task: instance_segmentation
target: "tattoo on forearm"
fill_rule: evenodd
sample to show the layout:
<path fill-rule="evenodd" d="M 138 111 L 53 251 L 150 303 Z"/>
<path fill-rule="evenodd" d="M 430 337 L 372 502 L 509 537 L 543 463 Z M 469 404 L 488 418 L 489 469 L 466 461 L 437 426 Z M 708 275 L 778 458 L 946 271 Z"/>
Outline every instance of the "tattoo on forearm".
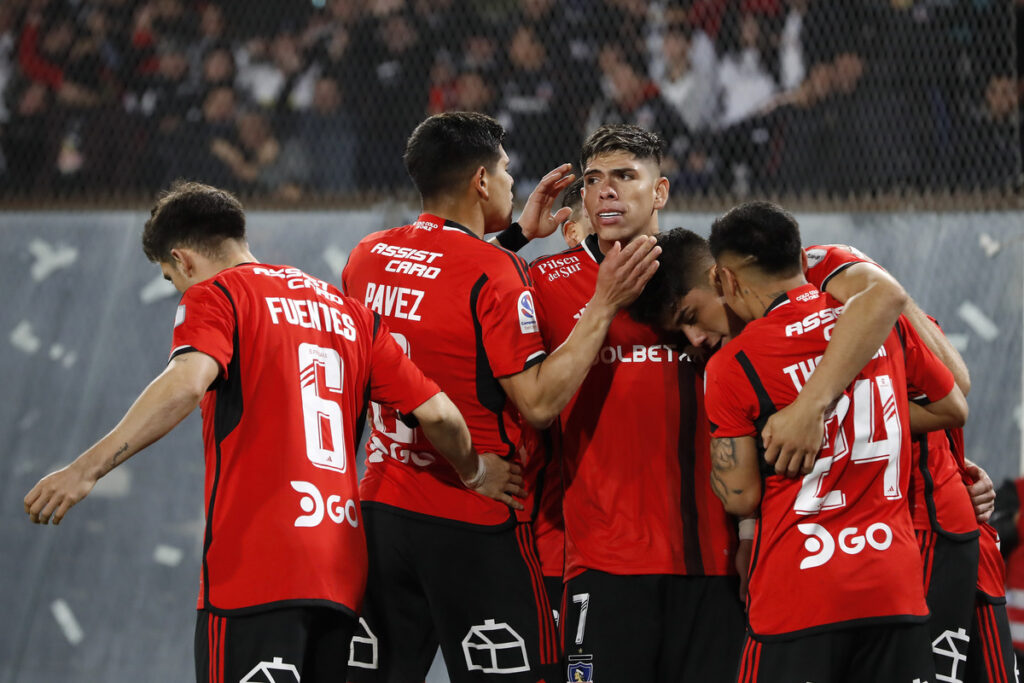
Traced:
<path fill-rule="evenodd" d="M 737 460 L 735 450 L 735 440 L 732 438 L 720 438 L 711 440 L 711 456 L 713 468 L 716 470 L 726 471 L 734 469 L 737 465 Z"/>
<path fill-rule="evenodd" d="M 112 469 L 124 460 L 124 455 L 128 452 L 129 446 L 126 441 L 113 455 L 110 461 L 109 468 L 107 469 Z"/>

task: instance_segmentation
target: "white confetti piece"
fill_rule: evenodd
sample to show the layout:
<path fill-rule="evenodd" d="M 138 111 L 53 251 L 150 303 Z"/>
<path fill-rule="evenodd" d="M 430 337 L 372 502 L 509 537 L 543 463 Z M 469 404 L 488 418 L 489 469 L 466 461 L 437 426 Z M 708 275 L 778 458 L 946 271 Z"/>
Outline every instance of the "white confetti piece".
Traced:
<path fill-rule="evenodd" d="M 979 237 L 979 244 L 987 257 L 992 258 L 1001 248 L 1001 243 L 996 240 L 990 235 L 986 233 L 982 233 Z"/>
<path fill-rule="evenodd" d="M 178 293 L 174 286 L 160 275 L 148 283 L 140 290 L 139 295 L 140 301 L 145 304 L 149 304 L 174 295 Z"/>
<path fill-rule="evenodd" d="M 323 257 L 334 275 L 340 280 L 341 274 L 347 262 L 348 257 L 348 253 L 335 245 L 331 245 L 324 250 Z"/>
<path fill-rule="evenodd" d="M 27 321 L 21 321 L 12 331 L 9 337 L 10 342 L 15 348 L 28 354 L 33 354 L 37 352 L 41 345 L 41 340 L 34 334 L 31 323 Z"/>
<path fill-rule="evenodd" d="M 84 634 L 74 614 L 68 604 L 62 599 L 57 599 L 51 605 L 51 612 L 69 643 L 73 645 L 77 645 L 83 641 Z"/>
<path fill-rule="evenodd" d="M 77 359 L 77 354 L 73 351 L 68 351 L 60 361 L 62 366 L 67 369 L 72 367 L 75 363 Z"/>
<path fill-rule="evenodd" d="M 54 246 L 40 239 L 33 239 L 28 246 L 28 250 L 35 259 L 30 271 L 32 278 L 36 281 L 42 281 L 54 272 L 60 269 L 69 267 L 77 260 L 78 252 L 76 248 L 62 244 Z"/>
<path fill-rule="evenodd" d="M 958 314 L 961 319 L 970 326 L 974 332 L 987 341 L 992 341 L 998 337 L 999 333 L 999 328 L 983 311 L 970 301 L 964 301 L 958 309 Z"/>
<path fill-rule="evenodd" d="M 161 544 L 154 549 L 153 559 L 156 563 L 171 567 L 178 566 L 183 558 L 184 552 L 179 548 L 172 546 Z"/>

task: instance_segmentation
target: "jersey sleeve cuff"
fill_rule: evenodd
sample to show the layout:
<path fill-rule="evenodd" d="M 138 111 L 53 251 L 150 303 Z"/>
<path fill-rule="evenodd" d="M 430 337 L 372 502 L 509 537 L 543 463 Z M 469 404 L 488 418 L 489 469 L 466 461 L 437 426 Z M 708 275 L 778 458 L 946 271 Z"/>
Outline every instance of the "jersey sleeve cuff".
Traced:
<path fill-rule="evenodd" d="M 517 223 L 512 223 L 509 227 L 497 235 L 496 240 L 501 246 L 510 251 L 515 252 L 527 245 L 529 241 L 523 233 L 521 226 Z"/>

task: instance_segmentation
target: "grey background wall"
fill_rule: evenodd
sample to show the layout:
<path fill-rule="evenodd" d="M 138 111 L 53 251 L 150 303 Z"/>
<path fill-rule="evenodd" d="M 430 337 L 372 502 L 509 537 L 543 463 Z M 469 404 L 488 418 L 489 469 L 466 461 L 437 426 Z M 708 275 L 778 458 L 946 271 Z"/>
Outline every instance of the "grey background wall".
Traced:
<path fill-rule="evenodd" d="M 0 389 L 0 681 L 180 681 L 192 678 L 192 640 L 202 527 L 202 462 L 198 416 L 192 416 L 172 434 L 101 481 L 92 496 L 56 528 L 33 527 L 22 512 L 22 498 L 39 476 L 69 461 L 109 429 L 166 360 L 177 295 L 141 253 L 138 236 L 146 214 L 134 212 L 36 213 L 0 213 Z M 985 465 L 995 481 L 1018 475 L 1020 456 L 1024 213 L 909 214 L 800 215 L 805 243 L 842 242 L 855 245 L 889 268 L 925 309 L 937 317 L 965 356 L 972 372 L 971 417 L 966 434 L 970 457 Z M 413 210 L 388 206 L 359 212 L 305 213 L 254 212 L 250 216 L 251 247 L 263 262 L 291 264 L 336 284 L 350 248 L 364 235 L 383 226 L 402 224 L 414 216 Z M 706 234 L 713 216 L 664 214 L 661 227 L 684 226 Z M 524 249 L 527 258 L 562 249 L 560 238 L 553 237 Z M 446 680 L 435 670 L 430 681 Z"/>

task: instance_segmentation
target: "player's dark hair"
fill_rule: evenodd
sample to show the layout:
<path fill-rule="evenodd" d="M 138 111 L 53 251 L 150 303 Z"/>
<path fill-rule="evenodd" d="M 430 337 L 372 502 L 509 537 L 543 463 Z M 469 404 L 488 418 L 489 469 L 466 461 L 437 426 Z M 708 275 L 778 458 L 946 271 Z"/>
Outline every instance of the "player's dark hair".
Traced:
<path fill-rule="evenodd" d="M 171 249 L 181 247 L 189 247 L 212 255 L 217 253 L 222 242 L 227 239 L 245 240 L 245 215 L 241 202 L 230 193 L 215 187 L 191 181 L 177 180 L 158 199 L 151 211 L 151 217 L 146 221 L 142 236 L 143 251 L 151 262 L 172 262 Z"/>
<path fill-rule="evenodd" d="M 582 198 L 581 191 L 583 187 L 583 179 L 581 176 L 571 183 L 563 192 L 561 203 L 561 207 L 568 207 L 572 209 L 574 213 L 579 210 L 582 204 Z"/>
<path fill-rule="evenodd" d="M 664 140 L 659 134 L 631 124 L 612 124 L 601 126 L 590 135 L 584 143 L 581 152 L 581 168 L 585 169 L 588 161 L 601 154 L 619 151 L 626 151 L 641 160 L 652 160 L 660 166 L 665 145 Z"/>
<path fill-rule="evenodd" d="M 715 259 L 727 251 L 743 256 L 753 256 L 757 266 L 769 275 L 788 276 L 798 273 L 802 269 L 801 250 L 801 240 L 797 221 L 792 215 L 776 204 L 765 201 L 751 201 L 733 208 L 713 223 L 709 239 L 710 250 Z"/>
<path fill-rule="evenodd" d="M 696 287 L 707 284 L 707 273 L 713 262 L 707 241 L 699 235 L 680 226 L 669 231 L 657 234 L 657 244 L 663 250 L 658 258 L 659 267 L 640 295 L 627 309 L 631 317 L 638 322 L 659 327 L 678 301 Z"/>
<path fill-rule="evenodd" d="M 504 135 L 504 129 L 496 120 L 486 115 L 474 112 L 448 112 L 429 117 L 418 125 L 408 140 L 404 156 L 405 167 L 423 199 L 430 199 L 460 188 L 476 169 L 482 166 L 492 173 L 500 157 L 500 148 Z"/>

